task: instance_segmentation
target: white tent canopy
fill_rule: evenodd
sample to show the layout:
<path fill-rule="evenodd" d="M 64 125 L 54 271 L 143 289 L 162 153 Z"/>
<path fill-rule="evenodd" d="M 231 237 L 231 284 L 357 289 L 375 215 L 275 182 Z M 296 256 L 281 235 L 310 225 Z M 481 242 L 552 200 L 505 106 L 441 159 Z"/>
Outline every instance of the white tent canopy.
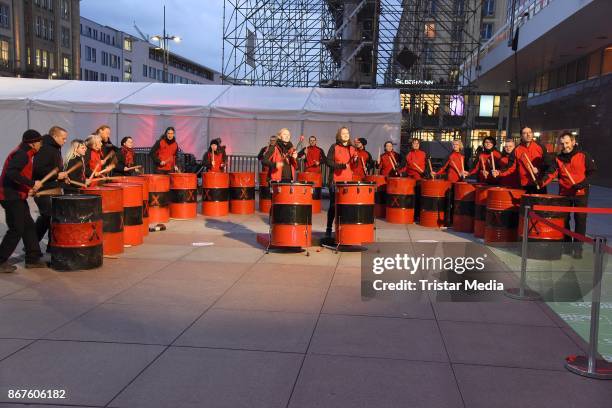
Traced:
<path fill-rule="evenodd" d="M 284 127 L 291 130 L 294 142 L 300 134 L 317 136 L 321 147 L 326 150 L 333 143 L 336 131 L 341 126 L 348 126 L 353 137 L 367 137 L 371 151 L 388 139 L 399 143 L 401 115 L 398 90 L 245 87 L 222 85 L 197 85 L 142 83 L 118 83 L 0 78 L 0 120 L 3 132 L 2 154 L 3 158 L 17 144 L 24 130 L 31 127 L 44 133 L 55 124 L 69 130 L 70 138 L 84 138 L 102 123 L 111 126 L 114 141 L 117 145 L 123 136 L 132 136 L 139 147 L 150 147 L 168 126 L 175 126 L 178 144 L 182 150 L 201 157 L 211 139 L 221 137 L 230 154 L 256 154 L 260 147 L 267 144 L 268 137 Z"/>

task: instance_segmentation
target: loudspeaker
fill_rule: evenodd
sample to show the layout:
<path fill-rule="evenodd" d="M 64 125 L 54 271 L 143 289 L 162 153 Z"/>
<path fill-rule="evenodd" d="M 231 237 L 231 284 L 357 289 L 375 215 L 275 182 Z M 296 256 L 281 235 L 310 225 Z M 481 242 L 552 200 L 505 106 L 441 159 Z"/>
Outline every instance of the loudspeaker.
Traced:
<path fill-rule="evenodd" d="M 414 64 L 417 60 L 418 56 L 411 51 L 404 47 L 395 57 L 397 63 L 404 69 L 409 70 Z"/>

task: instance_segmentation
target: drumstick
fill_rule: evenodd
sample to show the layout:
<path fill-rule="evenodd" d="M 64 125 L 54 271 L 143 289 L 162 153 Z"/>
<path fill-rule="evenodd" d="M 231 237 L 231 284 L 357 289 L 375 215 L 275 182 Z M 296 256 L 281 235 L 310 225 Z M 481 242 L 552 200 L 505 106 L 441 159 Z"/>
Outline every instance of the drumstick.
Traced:
<path fill-rule="evenodd" d="M 142 168 L 142 165 L 135 165 L 137 166 L 128 167 L 124 168 L 124 171 L 129 171 L 137 169 Z"/>
<path fill-rule="evenodd" d="M 463 178 L 463 173 L 465 172 L 464 165 L 464 160 L 462 155 L 461 164 L 462 176 Z"/>
<path fill-rule="evenodd" d="M 111 159 L 115 156 L 115 152 L 116 151 L 112 150 L 101 160 L 104 161 L 106 163 L 107 160 Z"/>
<path fill-rule="evenodd" d="M 35 197 L 53 195 L 61 195 L 62 193 L 61 189 L 59 188 L 55 188 L 53 189 L 45 190 L 34 194 Z"/>
<path fill-rule="evenodd" d="M 431 160 L 432 159 L 428 158 L 428 163 L 430 168 L 430 172 L 433 180 L 434 178 L 435 180 L 435 174 L 434 174 L 431 162 Z"/>
<path fill-rule="evenodd" d="M 450 163 L 451 163 L 455 170 L 460 176 L 462 179 L 463 177 L 463 173 L 460 173 L 459 170 L 456 165 L 453 161 L 449 159 Z"/>
<path fill-rule="evenodd" d="M 483 175 L 486 170 L 486 162 L 485 162 L 483 157 L 481 156 L 480 155 L 481 166 L 482 164 L 482 169 Z"/>
<path fill-rule="evenodd" d="M 564 164 L 561 164 L 561 165 L 565 171 L 567 175 L 572 183 L 572 185 L 575 185 L 576 183 Z"/>
<path fill-rule="evenodd" d="M 364 175 L 367 175 L 367 169 L 364 161 L 362 157 L 360 157 L 360 158 L 364 172 Z"/>
<path fill-rule="evenodd" d="M 95 167 L 92 173 L 89 178 L 89 180 L 93 179 L 93 178 L 95 174 L 99 169 L 101 164 L 99 162 Z"/>
<path fill-rule="evenodd" d="M 67 170 L 66 169 L 66 174 L 68 175 L 76 170 L 81 168 L 83 166 L 83 162 L 77 162 L 77 163 Z"/>
<path fill-rule="evenodd" d="M 52 170 L 45 176 L 40 180 L 41 184 L 41 185 L 48 181 L 59 172 L 59 168 L 56 167 Z"/>
<path fill-rule="evenodd" d="M 491 157 L 491 163 L 492 171 L 496 171 L 495 162 L 495 160 L 493 152 L 490 153 Z"/>
<path fill-rule="evenodd" d="M 411 164 L 415 167 L 416 167 L 416 168 L 419 172 L 424 173 L 424 172 L 416 163 L 412 162 Z"/>
<path fill-rule="evenodd" d="M 395 159 L 392 154 L 389 155 L 390 161 L 391 163 L 394 171 L 396 171 Z"/>
<path fill-rule="evenodd" d="M 533 181 L 538 189 L 539 189 L 539 184 L 538 186 L 537 180 L 533 171 L 531 162 L 524 152 L 522 156 L 523 157 L 527 158 L 527 161 L 528 165 L 526 166 L 531 176 Z"/>
<path fill-rule="evenodd" d="M 68 181 L 70 182 L 68 183 L 73 184 L 80 187 L 89 187 L 86 184 L 71 180 Z"/>

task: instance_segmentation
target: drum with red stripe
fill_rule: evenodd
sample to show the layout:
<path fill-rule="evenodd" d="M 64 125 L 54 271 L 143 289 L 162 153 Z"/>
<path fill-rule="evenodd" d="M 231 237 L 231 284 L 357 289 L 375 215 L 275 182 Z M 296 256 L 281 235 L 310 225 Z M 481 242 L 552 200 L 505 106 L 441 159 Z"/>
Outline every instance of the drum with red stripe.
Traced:
<path fill-rule="evenodd" d="M 131 183 L 142 184 L 143 188 L 143 235 L 147 236 L 149 233 L 149 180 L 146 176 L 121 176 L 114 179 L 118 182 L 126 182 Z"/>
<path fill-rule="evenodd" d="M 103 260 L 103 233 L 102 198 L 97 195 L 85 195 L 76 194 L 72 195 L 55 196 L 51 198 L 52 207 L 50 235 L 51 261 L 51 268 L 60 271 L 70 271 L 96 268 L 102 266 Z"/>
<path fill-rule="evenodd" d="M 298 174 L 298 181 L 303 182 L 312 182 L 314 187 L 313 188 L 312 213 L 321 213 L 322 182 L 322 174 L 314 172 L 302 172 Z"/>
<path fill-rule="evenodd" d="M 148 200 L 149 208 L 149 223 L 153 224 L 170 222 L 170 211 L 169 207 L 170 203 L 170 178 L 168 175 L 156 174 L 148 174 L 144 176 L 149 180 L 149 196 Z"/>
<path fill-rule="evenodd" d="M 372 182 L 336 182 L 336 190 L 335 194 L 336 200 L 336 217 L 335 221 L 336 242 L 339 245 L 350 246 L 361 246 L 361 245 L 374 242 L 375 238 L 374 233 L 374 216 L 375 194 L 376 185 Z"/>
<path fill-rule="evenodd" d="M 563 233 L 558 230 L 535 219 L 530 219 L 528 229 L 528 236 L 527 257 L 534 259 L 543 259 L 547 260 L 560 259 L 563 252 L 562 244 L 565 237 Z M 533 210 L 533 205 L 560 206 L 571 206 L 570 199 L 565 196 L 545 194 L 526 194 L 521 197 L 518 230 L 518 235 L 521 239 L 523 235 L 524 219 L 523 215 L 525 206 L 530 206 L 535 213 L 549 222 L 561 228 L 565 228 L 565 221 L 567 214 L 562 212 Z"/>
<path fill-rule="evenodd" d="M 272 198 L 272 203 L 270 223 L 271 223 L 271 236 L 270 245 L 277 247 L 286 247 L 303 248 L 312 246 L 312 193 L 313 187 L 312 183 L 271 182 Z"/>
<path fill-rule="evenodd" d="M 420 208 L 420 226 L 437 228 L 447 226 L 450 219 L 450 204 L 451 182 L 444 180 L 422 180 L 421 185 Z"/>
<path fill-rule="evenodd" d="M 484 238 L 486 219 L 486 207 L 488 192 L 492 186 L 480 183 L 477 187 L 475 191 L 474 220 L 474 236 L 478 238 Z"/>
<path fill-rule="evenodd" d="M 194 173 L 170 173 L 170 217 L 177 219 L 192 219 L 197 217 L 197 175 Z"/>
<path fill-rule="evenodd" d="M 415 195 L 415 187 L 416 183 L 414 179 L 402 177 L 388 177 L 386 188 L 386 220 L 391 223 L 400 224 L 412 224 L 414 221 Z"/>
<path fill-rule="evenodd" d="M 92 187 L 84 188 L 80 191 L 84 194 L 97 195 L 101 197 L 102 203 L 103 235 L 103 251 L 104 255 L 116 255 L 124 252 L 123 221 L 123 214 L 124 210 L 123 203 L 123 193 L 121 188 L 105 186 L 103 187 Z"/>
<path fill-rule="evenodd" d="M 484 240 L 486 244 L 493 245 L 500 243 L 516 242 L 518 238 L 517 230 L 518 228 L 519 210 L 521 197 L 524 193 L 524 190 L 495 187 L 488 189 L 485 231 Z"/>
<path fill-rule="evenodd" d="M 269 213 L 271 206 L 271 190 L 269 186 L 268 179 L 268 172 L 259 172 L 259 211 L 265 213 Z"/>
<path fill-rule="evenodd" d="M 385 176 L 381 175 L 366 175 L 363 181 L 369 182 L 373 182 L 376 184 L 375 199 L 375 217 L 381 218 L 385 218 L 386 214 L 386 197 L 387 181 Z"/>
<path fill-rule="evenodd" d="M 118 187 L 122 188 L 124 209 L 124 244 L 134 246 L 143 244 L 143 227 L 142 192 L 143 188 L 142 184 L 130 183 L 109 183 L 105 186 L 114 187 Z"/>
<path fill-rule="evenodd" d="M 234 172 L 229 174 L 230 178 L 230 212 L 234 214 L 252 214 L 255 210 L 255 173 L 247 172 Z"/>
<path fill-rule="evenodd" d="M 229 214 L 229 174 L 220 172 L 206 172 L 202 174 L 203 195 L 202 200 L 202 214 L 206 216 L 224 216 Z"/>
<path fill-rule="evenodd" d="M 463 182 L 455 182 L 454 185 L 453 221 L 452 226 L 455 231 L 462 232 L 472 233 L 474 230 L 475 194 L 478 184 Z"/>

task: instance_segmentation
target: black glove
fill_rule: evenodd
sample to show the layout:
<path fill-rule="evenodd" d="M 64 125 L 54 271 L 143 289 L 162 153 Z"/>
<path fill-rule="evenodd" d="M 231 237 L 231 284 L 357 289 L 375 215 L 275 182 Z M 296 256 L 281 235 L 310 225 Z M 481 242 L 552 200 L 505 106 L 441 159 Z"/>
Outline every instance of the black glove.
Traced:
<path fill-rule="evenodd" d="M 576 190 L 581 190 L 587 188 L 587 185 L 586 185 L 582 183 L 577 183 L 572 187 Z"/>

